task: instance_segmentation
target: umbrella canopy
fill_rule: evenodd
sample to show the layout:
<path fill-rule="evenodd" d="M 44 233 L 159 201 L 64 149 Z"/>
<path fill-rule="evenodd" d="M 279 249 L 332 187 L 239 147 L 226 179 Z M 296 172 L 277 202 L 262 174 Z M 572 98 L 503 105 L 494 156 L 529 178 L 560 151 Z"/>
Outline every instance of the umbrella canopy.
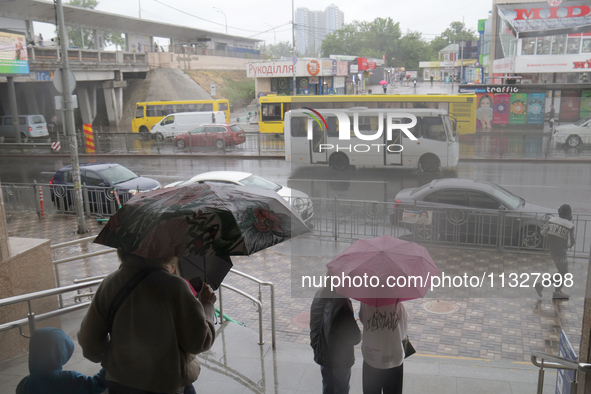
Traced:
<path fill-rule="evenodd" d="M 430 284 L 429 277 L 438 275 L 440 272 L 428 252 L 423 246 L 387 235 L 381 237 L 357 241 L 347 248 L 327 265 L 329 276 L 340 277 L 341 283 L 336 289 L 337 293 L 376 307 L 395 303 L 397 299 L 404 300 L 414 299 L 423 297 L 426 293 Z M 379 282 L 370 279 L 374 276 L 379 278 Z M 351 278 L 350 284 L 346 277 Z M 367 280 L 362 280 L 367 274 Z M 359 281 L 353 278 L 362 278 Z M 396 286 L 390 286 L 393 282 Z"/>
<path fill-rule="evenodd" d="M 388 82 L 385 80 L 381 80 L 383 81 L 380 81 L 381 86 L 382 85 L 386 85 Z"/>
<path fill-rule="evenodd" d="M 290 205 L 274 191 L 213 183 L 197 183 L 190 185 L 137 194 L 114 215 L 96 238 L 94 242 L 126 251 L 147 258 L 165 258 L 175 256 L 211 256 L 248 255 L 309 231 L 297 213 L 293 212 Z"/>
<path fill-rule="evenodd" d="M 181 256 L 178 261 L 178 268 L 181 276 L 189 281 L 197 292 L 200 290 L 200 283 L 207 283 L 216 291 L 233 265 L 229 256 L 211 256 L 207 257 L 201 256 Z"/>

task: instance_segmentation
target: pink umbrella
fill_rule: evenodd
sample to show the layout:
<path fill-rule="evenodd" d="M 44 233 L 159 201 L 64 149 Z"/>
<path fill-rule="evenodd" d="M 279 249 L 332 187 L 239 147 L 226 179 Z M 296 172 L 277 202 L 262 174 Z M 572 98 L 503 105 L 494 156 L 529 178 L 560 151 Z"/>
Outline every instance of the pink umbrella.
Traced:
<path fill-rule="evenodd" d="M 380 81 L 381 86 L 382 85 L 385 85 L 389 83 L 385 80 L 384 80 Z"/>
<path fill-rule="evenodd" d="M 327 264 L 328 274 L 333 277 L 337 293 L 376 307 L 395 303 L 397 299 L 402 301 L 411 299 L 422 298 L 426 293 L 430 285 L 430 277 L 439 275 L 439 271 L 426 248 L 415 243 L 402 240 L 385 234 L 385 236 L 371 239 L 358 240 Z M 340 281 L 338 286 L 334 277 L 338 277 Z"/>

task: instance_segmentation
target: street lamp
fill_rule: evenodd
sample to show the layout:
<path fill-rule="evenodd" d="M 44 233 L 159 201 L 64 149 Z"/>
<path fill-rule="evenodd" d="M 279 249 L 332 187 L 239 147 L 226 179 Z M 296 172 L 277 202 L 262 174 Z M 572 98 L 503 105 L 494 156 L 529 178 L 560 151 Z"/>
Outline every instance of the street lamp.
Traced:
<path fill-rule="evenodd" d="M 271 27 L 272 30 L 273 28 L 274 36 L 274 45 L 276 45 L 276 32 L 274 27 L 270 24 L 265 22 L 264 24 L 269 25 L 267 26 Z"/>
<path fill-rule="evenodd" d="M 225 19 L 226 34 L 228 34 L 227 27 L 227 18 L 224 12 L 220 9 L 216 7 L 213 7 L 215 10 L 223 14 L 223 15 Z"/>

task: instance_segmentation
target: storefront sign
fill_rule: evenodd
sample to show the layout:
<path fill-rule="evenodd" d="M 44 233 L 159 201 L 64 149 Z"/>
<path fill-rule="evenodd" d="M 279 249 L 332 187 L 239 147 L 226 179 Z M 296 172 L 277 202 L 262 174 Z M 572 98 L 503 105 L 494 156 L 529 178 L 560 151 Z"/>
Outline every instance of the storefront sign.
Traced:
<path fill-rule="evenodd" d="M 310 60 L 306 66 L 307 70 L 310 75 L 315 76 L 319 74 L 321 69 L 320 64 L 317 60 Z"/>
<path fill-rule="evenodd" d="M 513 58 L 503 58 L 505 59 L 500 59 L 494 60 L 493 65 L 493 72 L 498 73 L 511 73 L 515 72 L 515 62 Z M 524 57 L 520 57 L 518 58 L 522 58 Z"/>
<path fill-rule="evenodd" d="M 345 61 L 352 61 L 358 58 L 356 56 L 342 55 L 330 55 L 329 58 L 334 60 Z"/>
<path fill-rule="evenodd" d="M 570 1 L 564 5 L 552 6 L 549 7 L 547 2 L 498 5 L 499 15 L 509 23 L 516 32 L 524 32 L 545 30 L 562 29 L 591 24 L 591 4 L 582 4 L 588 2 L 576 1 Z"/>
<path fill-rule="evenodd" d="M 321 75 L 326 76 L 333 76 L 337 74 L 337 61 L 335 60 L 322 60 L 322 66 Z"/>
<path fill-rule="evenodd" d="M 367 68 L 368 70 L 375 69 L 376 69 L 377 65 L 377 63 L 376 62 L 368 61 L 367 64 Z"/>
<path fill-rule="evenodd" d="M 348 63 L 345 61 L 337 61 L 337 70 L 336 75 L 339 76 L 347 76 L 348 74 L 347 69 Z"/>
<path fill-rule="evenodd" d="M 249 63 L 247 67 L 247 77 L 253 78 L 268 77 L 293 76 L 294 69 L 294 65 L 290 62 L 262 62 L 258 63 Z"/>
<path fill-rule="evenodd" d="M 358 57 L 357 59 L 357 63 L 359 71 L 364 71 L 368 69 L 368 67 L 367 58 Z"/>
<path fill-rule="evenodd" d="M 551 55 L 523 56 L 518 56 L 515 61 L 515 73 L 541 73 L 564 72 L 588 72 L 591 68 L 591 59 L 589 54 L 580 54 L 576 55 L 563 55 L 559 56 Z M 495 68 L 494 72 L 498 72 Z"/>
<path fill-rule="evenodd" d="M 350 73 L 353 74 L 357 74 L 359 71 L 358 65 L 352 64 L 354 65 L 350 65 Z"/>
<path fill-rule="evenodd" d="M 0 74 L 29 74 L 29 68 L 26 39 L 24 34 L 2 30 L 0 33 Z"/>
<path fill-rule="evenodd" d="M 312 84 L 318 84 L 319 82 L 319 77 L 317 76 L 311 76 L 313 77 L 309 77 L 309 83 Z"/>

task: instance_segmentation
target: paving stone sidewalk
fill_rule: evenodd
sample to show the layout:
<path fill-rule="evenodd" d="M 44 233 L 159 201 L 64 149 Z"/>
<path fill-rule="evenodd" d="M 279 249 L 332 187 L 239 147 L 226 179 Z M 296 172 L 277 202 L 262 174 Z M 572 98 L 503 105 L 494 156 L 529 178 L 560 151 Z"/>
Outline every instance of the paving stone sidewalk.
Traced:
<path fill-rule="evenodd" d="M 441 355 L 498 360 L 529 361 L 531 352 L 538 351 L 557 354 L 560 331 L 564 330 L 577 351 L 580 340 L 584 298 L 584 283 L 571 289 L 571 299 L 566 301 L 552 301 L 550 289 L 545 291 L 544 297 L 540 301 L 532 288 L 501 288 L 498 280 L 496 286 L 470 291 L 454 289 L 450 291 L 436 291 L 424 299 L 407 301 L 406 305 L 411 315 L 410 338 L 420 354 Z M 234 268 L 263 280 L 272 281 L 275 286 L 277 340 L 304 343 L 309 343 L 308 315 L 311 297 L 298 293 L 297 283 L 301 280 L 298 275 L 309 267 L 309 272 L 323 272 L 325 266 L 337 252 L 347 247 L 350 242 L 322 241 L 311 237 L 301 242 L 315 242 L 326 251 L 320 254 L 310 253 L 306 254 L 282 244 L 248 257 L 233 257 Z M 498 274 L 502 273 L 556 272 L 549 256 L 539 253 L 514 252 L 434 245 L 425 245 L 439 268 L 447 275 L 475 275 L 480 277 L 483 272 Z M 51 239 L 54 244 L 84 237 L 75 233 L 76 221 L 74 217 L 57 215 L 41 219 L 35 215 L 7 213 L 9 236 Z M 108 274 L 119 266 L 115 253 L 61 264 L 58 268 L 61 286 L 71 284 L 74 279 Z M 224 313 L 258 331 L 258 316 L 255 306 L 251 301 L 228 290 L 223 290 Z M 99 250 L 104 248 L 87 242 L 54 250 L 54 260 Z M 231 273 L 225 282 L 258 297 L 258 285 Z M 266 342 L 271 338 L 269 290 L 262 286 L 264 309 L 264 333 Z M 454 306 L 455 312 L 448 314 L 431 313 L 422 307 L 427 301 L 439 301 Z M 588 265 L 579 260 L 570 266 L 578 281 L 587 277 Z M 103 226 L 89 219 L 87 225 L 91 234 L 97 234 Z M 74 293 L 64 297 L 65 303 L 72 305 Z"/>

